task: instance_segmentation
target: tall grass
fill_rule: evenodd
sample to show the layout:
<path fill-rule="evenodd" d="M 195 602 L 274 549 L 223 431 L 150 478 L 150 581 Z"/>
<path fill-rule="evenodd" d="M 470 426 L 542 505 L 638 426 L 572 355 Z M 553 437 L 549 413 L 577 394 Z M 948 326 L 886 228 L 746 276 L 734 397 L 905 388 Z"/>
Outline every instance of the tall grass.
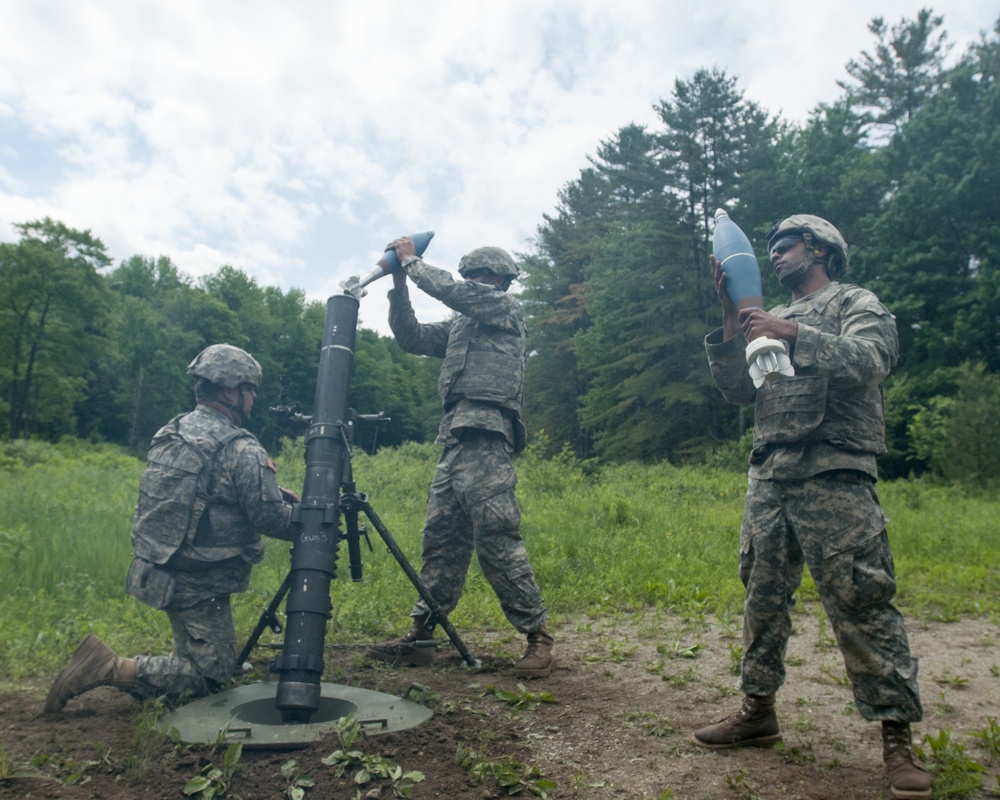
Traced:
<path fill-rule="evenodd" d="M 566 455 L 543 460 L 531 447 L 518 461 L 524 537 L 545 599 L 555 619 L 577 613 L 597 615 L 653 606 L 683 614 L 738 614 L 743 594 L 737 575 L 739 529 L 746 478 L 738 472 L 629 464 L 594 470 Z M 69 443 L 58 446 L 34 445 L 0 452 L 0 674 L 14 680 L 55 670 L 85 633 L 93 630 L 124 652 L 166 652 L 171 646 L 166 615 L 144 607 L 124 592 L 124 576 L 131 556 L 129 531 L 142 463 L 117 450 Z M 989 612 L 1000 601 L 1000 529 L 995 523 L 1000 507 L 995 497 L 971 494 L 960 488 L 903 481 L 879 486 L 883 503 L 892 520 L 890 529 L 899 580 L 898 604 L 909 613 L 944 619 Z M 403 630 L 416 593 L 370 524 L 373 552 L 363 549 L 364 581 L 351 583 L 343 546 L 340 551 L 339 577 L 331 589 L 334 612 L 327 641 L 353 643 Z M 439 449 L 429 445 L 410 444 L 372 456 L 354 454 L 354 479 L 416 569 L 420 563 L 420 540 L 426 497 Z M 250 591 L 233 599 L 238 631 L 245 637 L 288 570 L 288 544 L 270 539 L 264 563 L 255 569 Z M 475 564 L 453 620 L 457 626 L 504 629 L 506 624 L 490 589 Z M 301 488 L 304 472 L 301 444 L 289 443 L 278 463 L 282 485 Z M 814 594 L 808 579 L 802 594 Z"/>

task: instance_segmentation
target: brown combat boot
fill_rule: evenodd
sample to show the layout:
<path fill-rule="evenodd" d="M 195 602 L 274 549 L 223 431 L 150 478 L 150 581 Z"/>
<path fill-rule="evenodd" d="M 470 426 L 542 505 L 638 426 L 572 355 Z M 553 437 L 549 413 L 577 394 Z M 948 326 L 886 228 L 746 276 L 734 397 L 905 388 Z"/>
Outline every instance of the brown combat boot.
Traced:
<path fill-rule="evenodd" d="M 415 617 L 411 630 L 403 636 L 369 647 L 366 652 L 367 658 L 395 665 L 423 666 L 434 662 L 436 651 L 436 644 L 433 638 L 434 625 L 428 626 L 423 618 Z"/>
<path fill-rule="evenodd" d="M 537 631 L 527 634 L 527 648 L 525 654 L 515 666 L 514 673 L 517 678 L 535 678 L 548 677 L 555 665 L 555 658 L 553 654 L 554 637 L 543 627 Z"/>
<path fill-rule="evenodd" d="M 692 740 L 696 745 L 710 749 L 734 748 L 747 746 L 762 747 L 770 747 L 782 740 L 774 708 L 775 695 L 763 696 L 745 695 L 740 712 L 716 723 L 697 730 L 692 734 Z"/>
<path fill-rule="evenodd" d="M 911 732 L 909 723 L 882 721 L 883 755 L 892 797 L 898 800 L 919 800 L 932 797 L 932 777 L 912 750 Z"/>
<path fill-rule="evenodd" d="M 97 635 L 91 634 L 85 638 L 71 658 L 68 664 L 59 675 L 49 691 L 44 707 L 44 712 L 49 713 L 61 710 L 69 700 L 99 686 L 112 686 L 127 691 L 136 684 L 136 660 L 118 657 Z"/>

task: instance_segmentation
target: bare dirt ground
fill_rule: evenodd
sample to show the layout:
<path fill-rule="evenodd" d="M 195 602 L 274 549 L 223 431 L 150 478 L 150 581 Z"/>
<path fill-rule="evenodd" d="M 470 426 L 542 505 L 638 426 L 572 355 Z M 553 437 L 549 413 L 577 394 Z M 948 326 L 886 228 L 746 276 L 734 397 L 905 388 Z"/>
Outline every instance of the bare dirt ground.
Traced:
<path fill-rule="evenodd" d="M 413 798 L 501 798 L 518 789 L 521 797 L 542 796 L 541 777 L 557 785 L 547 790 L 549 798 L 748 799 L 887 798 L 878 725 L 864 722 L 854 709 L 841 658 L 822 616 L 812 608 L 798 614 L 788 656 L 788 680 L 777 701 L 785 741 L 783 749 L 707 752 L 689 743 L 690 730 L 733 712 L 739 704 L 732 671 L 741 620 L 683 619 L 666 612 L 561 621 L 554 626 L 560 665 L 550 678 L 518 685 L 511 668 L 522 642 L 505 633 L 462 631 L 467 646 L 484 661 L 481 670 L 467 670 L 453 649 L 443 648 L 433 666 L 391 669 L 369 665 L 357 649 L 331 648 L 326 681 L 402 695 L 413 682 L 426 686 L 434 717 L 415 729 L 358 739 L 354 747 L 389 758 L 405 770 L 419 770 L 427 777 L 412 788 Z M 58 798 L 68 800 L 182 799 L 184 785 L 209 763 L 222 766 L 222 748 L 178 745 L 148 730 L 148 717 L 130 697 L 105 687 L 70 702 L 62 714 L 40 715 L 48 679 L 0 696 L 0 798 Z M 993 796 L 999 768 L 974 734 L 1000 714 L 1000 624 L 983 619 L 946 623 L 908 622 L 911 645 L 919 660 L 925 719 L 916 729 L 917 740 L 944 730 L 986 769 L 981 797 Z M 247 799 L 292 797 L 280 768 L 290 760 L 316 784 L 303 790 L 306 800 L 393 797 L 387 781 L 354 784 L 320 761 L 340 746 L 334 734 L 293 753 L 245 749 L 224 796 Z M 477 752 L 478 771 L 455 763 L 458 746 Z M 501 788 L 489 766 L 505 765 L 515 780 L 508 789 Z M 265 664 L 269 651 L 259 649 L 254 659 Z"/>

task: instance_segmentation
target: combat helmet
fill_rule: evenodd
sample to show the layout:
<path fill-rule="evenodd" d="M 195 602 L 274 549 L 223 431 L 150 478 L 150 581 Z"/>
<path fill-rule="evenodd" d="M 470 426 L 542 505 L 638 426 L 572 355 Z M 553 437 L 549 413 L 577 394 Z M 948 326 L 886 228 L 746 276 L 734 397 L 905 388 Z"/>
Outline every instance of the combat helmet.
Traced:
<path fill-rule="evenodd" d="M 793 235 L 803 236 L 808 250 L 811 243 L 819 243 L 827 245 L 831 253 L 826 265 L 827 274 L 831 280 L 836 280 L 846 273 L 849 264 L 848 249 L 846 242 L 837 228 L 823 218 L 808 214 L 796 214 L 776 222 L 766 238 L 769 252 L 773 243 L 784 236 Z"/>
<path fill-rule="evenodd" d="M 470 273 L 485 269 L 496 275 L 512 280 L 519 276 L 519 269 L 510 254 L 501 248 L 493 246 L 487 246 L 474 249 L 462 257 L 459 263 L 458 271 L 463 278 L 467 278 Z"/>
<path fill-rule="evenodd" d="M 248 383 L 255 389 L 260 386 L 262 374 L 261 366 L 253 357 L 244 350 L 228 344 L 216 344 L 208 347 L 198 354 L 187 368 L 188 374 L 226 388 L 237 388 Z"/>

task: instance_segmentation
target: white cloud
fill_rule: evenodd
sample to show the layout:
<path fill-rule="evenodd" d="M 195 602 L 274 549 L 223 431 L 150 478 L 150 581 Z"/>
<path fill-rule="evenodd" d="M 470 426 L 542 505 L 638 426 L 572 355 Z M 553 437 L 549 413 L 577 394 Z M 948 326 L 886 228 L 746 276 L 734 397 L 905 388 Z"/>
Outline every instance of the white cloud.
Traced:
<path fill-rule="evenodd" d="M 891 24 L 919 12 L 919 4 L 892 0 L 872 4 L 851 0 L 833 6 L 789 0 L 703 4 L 611 2 L 607 0 L 374 1 L 365 5 L 299 0 L 282 5 L 262 0 L 171 1 L 107 0 L 71 4 L 54 0 L 0 0 L 0 232 L 13 239 L 11 224 L 47 215 L 101 236 L 114 259 L 167 254 L 187 273 L 200 276 L 227 262 L 253 274 L 260 283 L 303 288 L 317 300 L 333 293 L 347 275 L 364 273 L 388 240 L 401 233 L 436 229 L 428 260 L 453 268 L 464 251 L 488 243 L 522 250 L 565 183 L 575 178 L 599 143 L 628 122 L 655 125 L 654 105 L 698 68 L 716 66 L 737 77 L 748 98 L 799 121 L 819 102 L 836 98 L 846 62 L 874 44 L 866 23 L 878 13 Z M 956 54 L 995 22 L 996 9 L 984 0 L 958 0 L 943 15 Z M 362 305 L 362 322 L 384 332 L 384 287 L 376 283 Z M 446 310 L 420 297 L 417 314 L 441 316 Z"/>

